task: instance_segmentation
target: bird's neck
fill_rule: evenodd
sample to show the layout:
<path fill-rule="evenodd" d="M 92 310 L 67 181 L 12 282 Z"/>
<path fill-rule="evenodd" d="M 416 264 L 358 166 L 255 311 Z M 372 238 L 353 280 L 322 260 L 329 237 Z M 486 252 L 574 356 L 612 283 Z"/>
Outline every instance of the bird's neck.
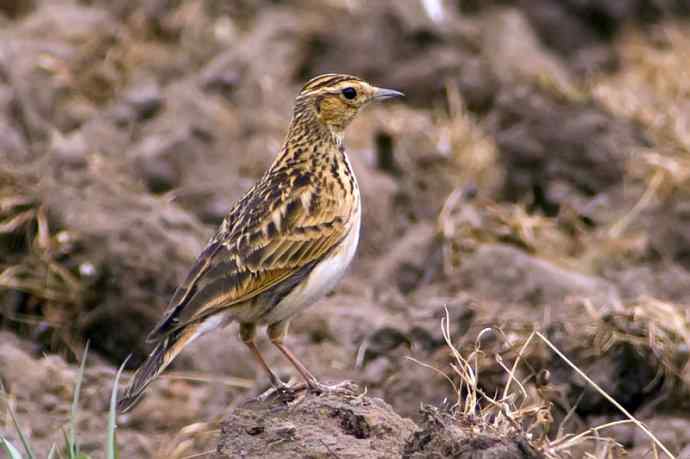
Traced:
<path fill-rule="evenodd" d="M 347 157 L 342 141 L 343 137 L 342 130 L 335 130 L 323 124 L 312 108 L 297 106 L 288 130 L 283 148 L 267 172 L 267 176 L 280 176 L 300 170 L 305 176 L 309 176 L 311 182 L 320 184 L 314 188 L 314 193 L 324 193 L 346 200 L 350 194 L 356 197 L 354 201 L 358 202 L 359 191 L 354 172 Z"/>
<path fill-rule="evenodd" d="M 299 163 L 309 163 L 313 164 L 332 161 L 343 155 L 343 130 L 333 129 L 321 122 L 312 107 L 307 105 L 307 101 L 298 101 L 281 152 L 274 162 L 273 167 Z"/>

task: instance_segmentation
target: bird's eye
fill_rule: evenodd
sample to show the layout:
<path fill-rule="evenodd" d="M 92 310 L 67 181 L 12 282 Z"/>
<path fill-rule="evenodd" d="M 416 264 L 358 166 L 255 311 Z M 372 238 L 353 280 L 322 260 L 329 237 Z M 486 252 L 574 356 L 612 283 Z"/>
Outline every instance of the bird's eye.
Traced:
<path fill-rule="evenodd" d="M 354 99 L 357 95 L 357 91 L 353 88 L 351 87 L 347 87 L 342 90 L 342 93 L 345 98 L 350 100 Z"/>

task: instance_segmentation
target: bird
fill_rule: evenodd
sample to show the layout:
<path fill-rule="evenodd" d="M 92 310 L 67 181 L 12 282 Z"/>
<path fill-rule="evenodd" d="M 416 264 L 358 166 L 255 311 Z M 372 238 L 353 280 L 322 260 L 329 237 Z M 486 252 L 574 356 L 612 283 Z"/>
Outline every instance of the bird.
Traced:
<path fill-rule="evenodd" d="M 284 344 L 291 319 L 333 289 L 344 275 L 354 256 L 359 242 L 362 212 L 361 197 L 357 181 L 343 143 L 344 131 L 361 109 L 372 102 L 403 96 L 399 91 L 377 87 L 353 75 L 330 73 L 309 79 L 298 94 L 283 146 L 266 172 L 232 207 L 173 295 L 160 320 L 145 340 L 156 344 L 152 351 L 133 375 L 118 405 L 120 412 L 126 412 L 136 404 L 149 384 L 162 372 L 185 347 L 200 336 L 238 321 L 240 339 L 248 347 L 276 391 L 284 392 L 291 390 L 266 363 L 255 343 L 257 328 L 265 326 L 270 341 L 288 360 L 305 381 L 304 388 L 320 394 L 334 387 L 322 384 Z"/>

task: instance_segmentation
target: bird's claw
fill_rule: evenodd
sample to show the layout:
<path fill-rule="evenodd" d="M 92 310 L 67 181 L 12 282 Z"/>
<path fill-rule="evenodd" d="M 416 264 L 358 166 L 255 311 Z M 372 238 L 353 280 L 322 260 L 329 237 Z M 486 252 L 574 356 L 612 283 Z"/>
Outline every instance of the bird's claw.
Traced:
<path fill-rule="evenodd" d="M 297 398 L 297 394 L 304 389 L 304 385 L 291 386 L 282 382 L 280 382 L 256 397 L 256 400 L 260 402 L 264 402 L 270 399 L 274 398 L 283 402 L 288 403 L 293 401 Z"/>
<path fill-rule="evenodd" d="M 309 392 L 317 395 L 328 394 L 337 394 L 352 395 L 356 394 L 357 385 L 350 381 L 347 380 L 337 384 L 331 385 L 323 384 L 317 381 L 310 382 L 306 386 Z"/>
<path fill-rule="evenodd" d="M 278 400 L 289 405 L 299 398 L 299 394 L 306 391 L 310 394 L 318 395 L 331 394 L 356 395 L 358 386 L 352 382 L 347 380 L 340 383 L 331 385 L 323 384 L 317 381 L 312 381 L 306 384 L 291 385 L 280 382 L 256 397 L 256 401 L 263 402 L 273 399 Z"/>

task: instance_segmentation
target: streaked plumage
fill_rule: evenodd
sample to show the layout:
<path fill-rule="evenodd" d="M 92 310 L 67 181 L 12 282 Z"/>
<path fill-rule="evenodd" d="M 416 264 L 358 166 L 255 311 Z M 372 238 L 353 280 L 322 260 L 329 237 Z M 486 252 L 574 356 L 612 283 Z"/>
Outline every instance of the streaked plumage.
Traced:
<path fill-rule="evenodd" d="M 304 87 L 297 98 L 293 117 L 281 152 L 261 179 L 236 203 L 174 294 L 162 319 L 146 340 L 159 343 L 134 376 L 120 405 L 123 410 L 131 407 L 146 387 L 188 343 L 200 335 L 234 321 L 240 322 L 240 337 L 254 352 L 275 386 L 282 387 L 281 383 L 264 362 L 254 344 L 256 325 L 268 325 L 270 339 L 290 360 L 313 389 L 319 383 L 282 344 L 291 317 L 316 301 L 335 286 L 352 260 L 358 243 L 361 217 L 361 203 L 358 185 L 342 143 L 343 131 L 360 108 L 372 100 L 402 95 L 394 91 L 375 88 L 355 76 L 328 74 L 311 79 Z"/>

